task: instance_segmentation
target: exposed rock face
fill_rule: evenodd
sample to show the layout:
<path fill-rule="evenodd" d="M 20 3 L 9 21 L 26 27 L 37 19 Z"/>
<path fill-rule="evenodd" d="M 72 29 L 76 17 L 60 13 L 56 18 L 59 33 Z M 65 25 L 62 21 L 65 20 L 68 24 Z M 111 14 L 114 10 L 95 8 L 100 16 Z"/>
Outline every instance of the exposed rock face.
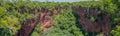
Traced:
<path fill-rule="evenodd" d="M 53 10 L 53 14 L 56 15 L 60 13 L 60 8 L 57 8 Z"/>
<path fill-rule="evenodd" d="M 99 14 L 97 14 L 97 9 L 95 8 L 91 8 L 87 9 L 89 8 L 83 8 L 85 7 L 81 8 L 73 7 L 72 9 L 74 10 L 74 14 L 75 13 L 81 17 L 78 19 L 79 24 L 82 25 L 82 29 L 86 32 L 92 32 L 93 34 L 93 35 L 91 36 L 95 36 L 94 35 L 94 33 L 98 32 L 99 33 L 102 31 L 104 35 L 105 36 L 109 36 L 110 28 L 111 28 L 110 25 L 111 27 L 110 23 L 110 19 L 109 15 L 106 15 L 108 14 L 103 11 Z M 15 36 L 30 36 L 30 34 L 34 28 L 37 23 L 40 22 L 41 22 L 40 28 L 41 28 L 43 32 L 47 31 L 48 29 L 52 27 L 53 23 L 52 20 L 52 16 L 55 15 L 59 14 L 60 12 L 60 8 L 57 8 L 52 11 L 49 10 L 44 8 L 41 8 L 39 17 L 38 17 L 34 20 L 32 19 L 28 19 L 26 23 L 23 25 L 22 26 L 22 27 Z M 90 18 L 93 17 L 96 19 L 93 21 L 91 21 Z M 34 10 L 34 13 L 32 14 L 36 15 L 37 11 L 38 10 Z"/>
<path fill-rule="evenodd" d="M 50 28 L 50 26 L 51 28 L 53 24 L 52 19 L 52 15 L 57 15 L 58 14 L 60 10 L 57 8 L 58 9 L 54 9 L 54 11 L 48 11 L 47 9 L 43 8 L 45 10 L 41 10 L 41 16 L 40 17 L 42 18 L 40 18 L 42 22 L 41 23 L 40 27 L 42 30 L 44 32 Z"/>
<path fill-rule="evenodd" d="M 41 7 L 39 18 L 38 16 L 35 20 L 31 19 L 29 19 L 25 22 L 24 26 L 23 24 L 21 28 L 18 32 L 18 34 L 17 32 L 15 36 L 30 36 L 30 34 L 35 27 L 36 24 L 41 21 L 41 23 L 40 27 L 42 30 L 44 32 L 51 27 L 52 27 L 53 23 L 52 25 L 52 17 L 53 13 L 54 15 L 58 14 L 59 11 L 58 8 L 53 11 L 49 11 L 48 9 L 42 8 Z M 35 9 L 33 12 L 30 13 L 33 13 L 35 15 L 37 15 L 35 14 L 39 12 Z"/>
<path fill-rule="evenodd" d="M 41 27 L 42 31 L 45 31 L 52 26 L 52 16 L 51 18 L 52 12 L 50 12 L 46 9 L 43 10 L 42 9 L 40 15 L 41 19 L 40 17 L 41 22 L 40 29 Z"/>
<path fill-rule="evenodd" d="M 102 11 L 100 14 L 97 14 L 96 10 L 97 11 L 97 9 L 91 8 L 90 9 L 87 9 L 87 8 L 78 8 L 78 7 L 73 7 L 73 9 L 75 13 L 78 14 L 81 17 L 78 19 L 79 23 L 82 26 L 82 28 L 85 32 L 92 32 L 93 34 L 92 36 L 94 36 L 94 34 L 95 32 L 99 32 L 100 33 L 102 31 L 104 35 L 104 36 L 109 36 L 110 28 L 112 28 L 110 27 L 111 25 L 110 25 L 110 18 L 109 15 L 107 15 L 108 14 Z M 90 21 L 90 19 L 89 19 L 91 16 L 96 18 L 94 22 Z M 87 17 L 85 16 L 86 12 L 88 14 Z M 89 17 L 88 19 L 87 17 Z M 90 17 L 89 16 L 90 16 Z"/>
<path fill-rule="evenodd" d="M 23 25 L 22 26 L 21 28 L 15 36 L 30 36 L 30 34 L 34 28 L 35 26 L 39 21 L 39 17 L 34 20 L 30 19 L 26 20 L 28 21 Z"/>
<path fill-rule="evenodd" d="M 19 29 L 18 34 L 17 32 L 15 36 L 30 36 L 30 34 L 34 28 L 36 24 L 40 21 L 40 17 L 35 18 L 37 19 L 27 19 L 27 22 L 26 20 L 25 24 L 22 25 L 20 31 Z M 35 10 L 34 9 L 33 13 L 35 16 L 38 11 L 36 10 Z"/>

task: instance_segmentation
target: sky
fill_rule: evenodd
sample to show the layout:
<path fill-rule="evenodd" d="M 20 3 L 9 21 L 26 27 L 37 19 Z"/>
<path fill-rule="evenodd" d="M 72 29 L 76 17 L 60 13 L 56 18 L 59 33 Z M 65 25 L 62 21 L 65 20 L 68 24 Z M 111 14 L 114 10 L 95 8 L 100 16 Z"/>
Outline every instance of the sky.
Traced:
<path fill-rule="evenodd" d="M 53 2 L 74 2 L 85 1 L 89 1 L 87 0 L 36 0 L 42 2 L 48 1 L 51 2 L 55 1 Z"/>
<path fill-rule="evenodd" d="M 60 2 L 76 2 L 81 0 L 36 0 L 39 1 L 49 1 Z"/>
<path fill-rule="evenodd" d="M 48 2 L 74 2 L 85 1 L 93 1 L 91 0 L 30 0 L 33 1 L 45 2 L 47 1 Z M 94 0 L 97 1 L 99 0 Z M 13 0 L 9 0 L 11 1 Z"/>

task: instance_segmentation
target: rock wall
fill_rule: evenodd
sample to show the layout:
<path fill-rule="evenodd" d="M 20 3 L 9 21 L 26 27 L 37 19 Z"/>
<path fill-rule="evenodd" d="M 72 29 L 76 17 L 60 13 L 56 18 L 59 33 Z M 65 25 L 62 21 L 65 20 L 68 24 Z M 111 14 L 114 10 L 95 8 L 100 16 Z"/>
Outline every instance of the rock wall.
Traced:
<path fill-rule="evenodd" d="M 78 14 L 78 16 L 80 16 L 80 18 L 78 20 L 79 23 L 82 26 L 82 28 L 85 32 L 91 32 L 92 33 L 92 36 L 95 36 L 95 33 L 99 33 L 102 32 L 104 34 L 104 36 L 109 36 L 109 33 L 111 28 L 111 21 L 110 21 L 110 18 L 109 15 L 105 12 L 104 11 L 100 10 L 101 12 L 100 13 L 96 11 L 98 11 L 97 8 L 85 8 L 86 7 L 78 8 L 78 7 L 73 7 L 73 9 L 76 14 Z M 93 18 L 94 20 L 91 20 Z M 99 14 L 98 13 L 99 13 Z M 87 14 L 87 15 L 86 15 Z"/>
<path fill-rule="evenodd" d="M 47 31 L 48 28 L 49 30 L 50 26 L 51 28 L 53 24 L 52 21 L 52 17 L 53 15 L 57 15 L 60 11 L 60 10 L 61 9 L 57 8 L 52 11 L 49 10 L 44 8 L 41 8 L 39 18 L 38 16 L 35 20 L 33 19 L 29 19 L 25 22 L 24 26 L 23 24 L 21 28 L 15 36 L 30 36 L 30 34 L 35 27 L 38 22 L 41 22 L 40 28 L 41 28 L 43 32 Z M 38 11 L 36 10 L 35 10 L 34 9 L 33 13 L 35 16 Z"/>
<path fill-rule="evenodd" d="M 77 14 L 80 18 L 77 19 L 79 23 L 82 27 L 82 29 L 86 32 L 91 32 L 92 34 L 92 36 L 96 35 L 94 34 L 96 33 L 100 33 L 101 31 L 104 35 L 105 36 L 109 36 L 109 34 L 111 27 L 111 23 L 109 15 L 104 11 L 100 10 L 96 9 L 98 8 L 88 8 L 84 7 L 80 8 L 76 7 L 72 7 L 73 10 L 75 14 Z M 30 36 L 30 34 L 35 27 L 35 25 L 39 22 L 41 22 L 40 28 L 41 28 L 43 32 L 47 31 L 51 26 L 52 28 L 53 23 L 52 20 L 52 16 L 55 15 L 59 14 L 60 12 L 60 8 L 56 8 L 52 11 L 49 10 L 45 8 L 41 8 L 39 17 L 38 17 L 34 20 L 32 19 L 28 19 L 26 23 L 23 25 L 22 26 L 22 27 L 18 32 L 16 35 L 17 36 Z M 38 11 L 36 10 L 35 10 L 34 13 L 35 16 Z M 101 12 L 99 14 L 98 10 L 99 11 Z"/>

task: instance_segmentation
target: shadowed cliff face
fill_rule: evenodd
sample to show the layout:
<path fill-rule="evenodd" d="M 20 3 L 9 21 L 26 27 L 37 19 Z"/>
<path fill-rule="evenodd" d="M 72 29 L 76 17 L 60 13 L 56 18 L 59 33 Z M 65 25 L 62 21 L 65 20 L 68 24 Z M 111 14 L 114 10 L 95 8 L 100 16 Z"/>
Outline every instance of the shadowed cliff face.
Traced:
<path fill-rule="evenodd" d="M 94 36 L 94 33 L 98 32 L 96 33 L 98 33 L 102 32 L 104 35 L 105 36 L 109 36 L 110 29 L 111 27 L 110 28 L 111 24 L 110 26 L 111 21 L 110 23 L 110 18 L 108 14 L 103 11 L 100 12 L 102 13 L 97 14 L 97 9 L 93 8 L 88 8 L 90 9 L 86 8 L 82 7 L 83 8 L 73 7 L 73 10 L 75 14 L 79 14 L 77 15 L 81 17 L 78 19 L 79 24 L 81 25 L 83 30 L 86 32 L 91 32 L 92 34 L 92 36 Z M 89 20 L 91 19 L 92 16 L 95 20 L 93 21 Z M 87 15 L 86 16 L 86 14 L 87 14 Z"/>
<path fill-rule="evenodd" d="M 52 11 L 46 10 L 48 9 L 43 8 L 43 11 L 42 9 L 40 15 L 41 19 L 40 17 L 41 23 L 40 27 L 44 33 L 46 31 L 51 27 L 52 27 L 53 23 L 52 20 L 52 16 L 55 15 L 56 15 L 61 11 L 57 8 Z"/>
<path fill-rule="evenodd" d="M 43 32 L 47 31 L 51 26 L 52 28 L 53 23 L 52 22 L 52 15 L 56 15 L 61 11 L 57 8 L 58 9 L 54 9 L 54 11 L 49 11 L 48 9 L 42 8 L 41 7 L 40 14 L 36 19 L 29 19 L 24 23 L 26 24 L 23 24 L 21 28 L 18 32 L 18 34 L 17 32 L 15 36 L 30 36 L 30 34 L 35 27 L 38 22 L 41 22 L 40 28 L 41 28 Z M 36 10 L 35 10 L 32 12 L 35 16 L 36 14 L 37 13 L 39 12 Z"/>
<path fill-rule="evenodd" d="M 109 36 L 110 29 L 111 27 L 110 22 L 111 24 L 110 19 L 110 18 L 108 14 L 103 11 L 100 12 L 102 13 L 97 14 L 97 11 L 99 11 L 95 8 L 89 8 L 89 9 L 84 7 L 80 8 L 76 7 L 72 7 L 72 8 L 75 14 L 76 13 L 80 18 L 77 19 L 79 23 L 82 27 L 82 29 L 86 32 L 90 32 L 91 33 L 92 31 L 92 36 L 96 35 L 93 33 L 98 33 L 102 32 L 104 35 L 105 36 Z M 30 36 L 30 34 L 35 27 L 38 22 L 41 22 L 40 28 L 41 28 L 43 32 L 47 31 L 48 29 L 52 27 L 53 23 L 52 20 L 52 16 L 55 15 L 56 15 L 60 13 L 60 8 L 56 8 L 52 11 L 49 10 L 44 8 L 41 8 L 40 13 L 40 15 L 35 19 L 29 19 L 24 23 L 26 24 L 22 25 L 22 27 L 18 32 L 16 35 L 17 36 Z M 38 10 L 34 10 L 33 14 L 36 15 L 37 12 L 38 14 Z M 96 20 L 91 21 L 91 18 L 94 18 Z"/>
<path fill-rule="evenodd" d="M 27 19 L 25 23 L 25 24 L 22 25 L 20 30 L 18 30 L 18 34 L 17 32 L 15 36 L 29 36 L 32 31 L 36 25 L 40 20 L 40 17 L 35 18 L 37 19 Z M 35 13 L 39 12 L 36 10 L 34 10 L 34 14 L 37 15 Z"/>

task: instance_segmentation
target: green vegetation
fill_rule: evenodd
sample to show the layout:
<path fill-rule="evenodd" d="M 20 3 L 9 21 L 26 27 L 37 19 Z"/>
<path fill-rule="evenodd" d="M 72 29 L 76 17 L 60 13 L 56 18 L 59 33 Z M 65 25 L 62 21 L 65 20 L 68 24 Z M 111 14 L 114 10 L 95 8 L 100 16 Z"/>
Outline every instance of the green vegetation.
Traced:
<path fill-rule="evenodd" d="M 80 30 L 76 25 L 76 21 L 75 23 L 76 20 L 72 12 L 72 9 L 68 8 L 66 9 L 68 10 L 62 9 L 64 10 L 60 12 L 62 12 L 64 13 L 62 13 L 58 15 L 53 16 L 54 22 L 54 26 L 50 29 L 44 33 L 43 32 L 44 36 L 83 36 L 82 32 Z M 63 12 L 63 11 L 64 11 L 65 12 Z"/>
<path fill-rule="evenodd" d="M 32 36 L 42 36 L 42 31 L 40 27 L 40 23 L 38 23 L 31 35 Z"/>
<path fill-rule="evenodd" d="M 54 26 L 53 26 L 47 31 L 43 33 L 42 32 L 40 28 L 40 24 L 39 22 L 33 31 L 31 35 L 32 36 L 43 36 L 41 35 L 48 36 L 84 36 L 84 35 L 81 30 L 81 29 L 76 26 L 76 19 L 73 12 L 71 8 L 73 6 L 84 7 L 88 7 L 93 6 L 91 7 L 99 8 L 109 13 L 110 16 L 112 21 L 112 25 L 111 26 L 115 25 L 116 26 L 115 29 L 112 29 L 111 34 L 111 35 L 118 36 L 119 36 L 120 32 L 120 28 L 119 28 L 120 26 L 115 24 L 117 23 L 115 22 L 119 22 L 120 20 L 120 4 L 119 6 L 120 0 L 115 0 L 117 1 L 113 0 L 108 0 L 94 1 L 95 2 L 91 1 L 85 2 L 86 1 L 80 2 L 75 2 L 71 3 L 65 2 L 60 3 L 59 1 L 58 3 L 52 2 L 45 2 L 29 1 L 19 1 L 21 0 L 17 1 L 13 0 L 13 2 L 12 2 L 8 0 L 0 0 L 0 36 L 11 36 L 16 35 L 14 34 L 18 32 L 17 31 L 21 28 L 21 24 L 22 26 L 26 21 L 28 19 L 33 19 L 37 17 L 39 15 L 35 16 L 33 15 L 35 14 L 31 14 L 32 10 L 36 10 L 34 9 L 39 10 L 41 9 L 39 8 L 46 7 L 44 8 L 51 10 L 51 12 L 54 8 L 59 7 L 61 8 L 61 13 L 57 15 L 52 16 L 53 18 Z M 94 18 L 90 19 L 93 21 L 94 21 Z M 39 12 L 41 11 L 37 11 Z"/>
<path fill-rule="evenodd" d="M 112 35 L 117 36 L 119 36 L 120 32 L 120 26 L 116 26 L 116 29 L 111 31 Z"/>

